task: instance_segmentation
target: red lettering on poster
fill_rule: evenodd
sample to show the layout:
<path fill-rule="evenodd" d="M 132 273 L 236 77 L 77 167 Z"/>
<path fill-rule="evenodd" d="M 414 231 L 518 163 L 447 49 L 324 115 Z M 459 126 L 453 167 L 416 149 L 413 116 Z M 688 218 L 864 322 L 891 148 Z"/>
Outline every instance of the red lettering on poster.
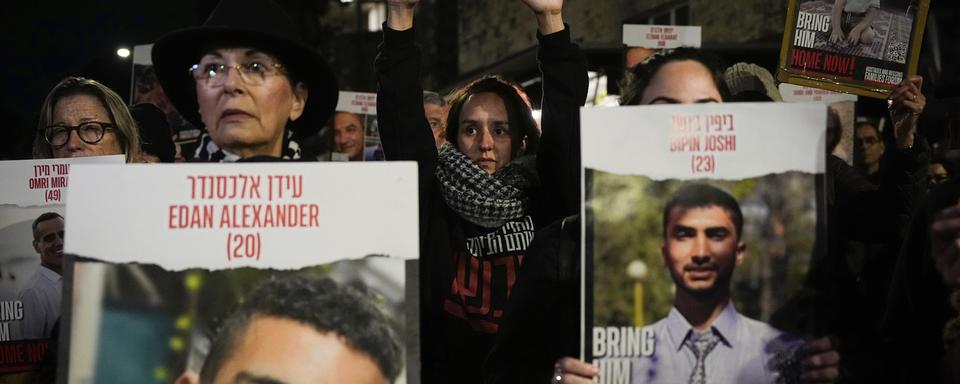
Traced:
<path fill-rule="evenodd" d="M 291 174 L 263 175 L 238 173 L 226 175 L 187 175 L 186 180 L 189 199 L 198 203 L 170 204 L 167 209 L 167 228 L 171 230 L 204 229 L 254 230 L 254 232 L 228 232 L 226 240 L 226 255 L 228 260 L 260 260 L 263 246 L 263 236 L 256 230 L 262 228 L 318 228 L 320 208 L 318 204 L 299 201 L 304 197 L 303 175 Z"/>
<path fill-rule="evenodd" d="M 43 195 L 43 200 L 45 203 L 54 202 L 60 202 L 62 198 L 62 189 L 67 187 L 68 183 L 69 164 L 43 164 L 43 165 L 33 165 L 33 176 L 27 179 L 27 186 L 29 190 L 39 190 Z"/>

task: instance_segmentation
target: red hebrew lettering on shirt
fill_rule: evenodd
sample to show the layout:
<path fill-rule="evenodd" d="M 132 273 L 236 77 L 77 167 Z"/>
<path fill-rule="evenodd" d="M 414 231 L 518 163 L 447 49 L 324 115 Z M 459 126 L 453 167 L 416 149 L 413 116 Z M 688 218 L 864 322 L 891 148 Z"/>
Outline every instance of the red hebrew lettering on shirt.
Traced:
<path fill-rule="evenodd" d="M 518 276 L 518 272 L 526 250 L 533 238 L 534 230 L 532 219 L 528 217 L 519 221 L 508 222 L 496 231 L 483 235 L 467 239 L 466 252 L 454 252 L 456 272 L 446 299 L 442 305 L 447 313 L 464 320 L 477 332 L 492 334 L 497 333 L 500 319 Z"/>

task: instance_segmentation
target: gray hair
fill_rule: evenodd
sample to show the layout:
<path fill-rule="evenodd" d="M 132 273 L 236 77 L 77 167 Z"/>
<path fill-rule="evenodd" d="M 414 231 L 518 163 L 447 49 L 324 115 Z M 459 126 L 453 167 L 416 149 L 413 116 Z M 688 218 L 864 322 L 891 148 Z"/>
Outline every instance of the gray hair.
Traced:
<path fill-rule="evenodd" d="M 442 107 L 446 106 L 446 102 L 440 94 L 436 92 L 430 91 L 423 91 L 423 104 L 434 104 Z"/>

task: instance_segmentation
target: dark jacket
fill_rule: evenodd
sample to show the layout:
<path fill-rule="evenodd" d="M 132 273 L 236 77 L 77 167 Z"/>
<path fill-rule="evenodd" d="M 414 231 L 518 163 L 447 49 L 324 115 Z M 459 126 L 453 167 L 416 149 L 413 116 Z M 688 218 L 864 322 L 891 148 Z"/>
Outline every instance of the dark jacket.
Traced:
<path fill-rule="evenodd" d="M 468 251 L 467 240 L 498 239 L 510 234 L 506 226 L 499 228 L 482 228 L 463 219 L 445 203 L 435 176 L 438 158 L 430 127 L 424 115 L 420 79 L 420 50 L 414 43 L 414 30 L 394 31 L 385 27 L 376 66 L 379 87 L 377 103 L 378 122 L 385 155 L 388 160 L 413 160 L 419 163 L 421 259 L 420 257 L 421 358 L 424 383 L 480 382 L 481 366 L 489 351 L 499 330 L 501 318 L 526 253 L 526 244 L 518 250 L 476 255 Z M 579 204 L 579 108 L 585 101 L 587 86 L 585 61 L 576 45 L 570 43 L 569 33 L 566 29 L 548 36 L 539 36 L 540 48 L 538 53 L 544 80 L 542 133 L 537 159 L 537 169 L 540 185 L 531 197 L 531 216 L 509 223 L 531 237 L 535 228 L 576 211 Z"/>

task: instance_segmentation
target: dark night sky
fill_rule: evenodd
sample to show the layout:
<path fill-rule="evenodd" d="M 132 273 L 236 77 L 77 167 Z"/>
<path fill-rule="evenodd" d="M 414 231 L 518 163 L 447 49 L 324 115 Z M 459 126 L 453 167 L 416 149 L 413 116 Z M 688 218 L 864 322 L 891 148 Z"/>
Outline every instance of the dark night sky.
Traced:
<path fill-rule="evenodd" d="M 3 24 L 0 77 L 3 87 L 0 110 L 3 114 L 5 138 L 0 141 L 0 158 L 29 158 L 29 146 L 43 99 L 50 88 L 66 76 L 77 75 L 93 78 L 106 84 L 126 99 L 130 91 L 131 61 L 120 59 L 115 52 L 121 46 L 131 47 L 136 44 L 148 44 L 168 31 L 197 24 L 199 14 L 209 12 L 211 1 L 172 0 L 152 2 L 108 0 L 95 2 L 73 1 L 29 1 L 15 3 L 17 7 L 5 9 L 0 16 L 0 26 Z"/>

